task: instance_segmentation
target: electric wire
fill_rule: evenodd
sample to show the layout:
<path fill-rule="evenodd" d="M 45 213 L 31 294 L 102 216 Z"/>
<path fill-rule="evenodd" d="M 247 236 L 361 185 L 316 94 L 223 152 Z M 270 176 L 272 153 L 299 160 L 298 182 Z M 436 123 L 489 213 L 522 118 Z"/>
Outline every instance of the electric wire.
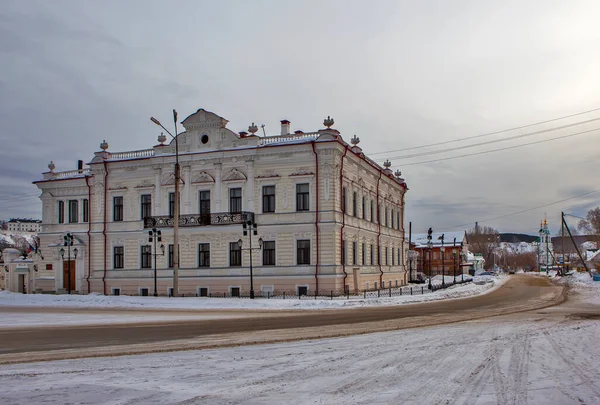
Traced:
<path fill-rule="evenodd" d="M 424 148 L 434 146 L 438 146 L 447 144 L 457 142 L 500 134 L 506 132 L 513 131 L 543 124 L 557 121 L 598 111 L 600 111 L 600 108 L 597 108 L 585 111 L 551 119 L 516 127 L 498 131 L 487 133 L 466 137 L 445 141 L 423 145 L 400 149 L 388 151 L 377 152 L 368 154 L 369 156 L 373 156 L 388 153 L 392 153 L 402 151 L 412 150 Z"/>

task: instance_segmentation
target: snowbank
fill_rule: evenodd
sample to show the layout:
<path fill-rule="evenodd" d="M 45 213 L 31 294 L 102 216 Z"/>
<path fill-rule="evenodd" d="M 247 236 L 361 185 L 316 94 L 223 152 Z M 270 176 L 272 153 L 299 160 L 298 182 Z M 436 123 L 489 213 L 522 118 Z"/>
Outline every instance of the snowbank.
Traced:
<path fill-rule="evenodd" d="M 257 299 L 253 300 L 240 298 L 178 298 L 156 297 L 122 296 L 106 296 L 94 293 L 89 295 L 47 295 L 37 294 L 27 295 L 0 291 L 0 306 L 71 308 L 155 309 L 169 309 L 202 310 L 209 309 L 284 310 L 334 309 L 379 306 L 389 306 L 447 299 L 463 298 L 483 293 L 502 283 L 503 278 L 494 278 L 489 283 L 478 285 L 471 283 L 452 286 L 446 289 L 424 294 L 374 298 L 366 298 L 350 297 L 350 299 L 336 298 L 332 300 L 320 299 L 315 300 L 308 297 L 284 299 Z M 441 275 L 438 280 L 433 278 L 433 282 L 441 284 Z"/>

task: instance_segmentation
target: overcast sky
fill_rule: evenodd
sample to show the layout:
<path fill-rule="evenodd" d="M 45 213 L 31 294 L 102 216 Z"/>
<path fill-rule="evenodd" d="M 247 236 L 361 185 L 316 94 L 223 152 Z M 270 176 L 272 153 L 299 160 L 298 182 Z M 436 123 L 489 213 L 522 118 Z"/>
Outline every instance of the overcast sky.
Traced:
<path fill-rule="evenodd" d="M 429 163 L 422 162 L 522 144 L 599 128 L 599 121 L 509 141 L 410 158 L 402 156 L 483 142 L 599 118 L 600 111 L 517 131 L 433 147 L 403 151 L 408 148 L 493 132 L 600 108 L 600 1 L 585 1 L 205 1 L 2 1 L 0 11 L 0 219 L 41 216 L 39 193 L 31 182 L 39 179 L 52 159 L 57 171 L 76 169 L 76 159 L 90 160 L 104 138 L 112 151 L 144 149 L 156 144 L 157 128 L 148 120 L 151 115 L 168 122 L 173 107 L 184 117 L 202 107 L 229 119 L 232 131 L 245 130 L 251 122 L 266 125 L 267 134 L 278 135 L 280 119 L 290 119 L 293 130 L 313 131 L 323 127 L 322 120 L 330 114 L 347 142 L 356 133 L 365 152 L 381 163 L 389 156 L 394 169 L 400 169 L 409 186 L 405 222 L 412 221 L 414 231 L 469 229 L 477 221 L 505 232 L 535 233 L 546 212 L 553 231 L 558 229 L 561 210 L 580 215 L 600 204 L 600 192 L 516 215 L 510 214 L 600 189 L 598 174 L 600 131 L 498 152 Z"/>

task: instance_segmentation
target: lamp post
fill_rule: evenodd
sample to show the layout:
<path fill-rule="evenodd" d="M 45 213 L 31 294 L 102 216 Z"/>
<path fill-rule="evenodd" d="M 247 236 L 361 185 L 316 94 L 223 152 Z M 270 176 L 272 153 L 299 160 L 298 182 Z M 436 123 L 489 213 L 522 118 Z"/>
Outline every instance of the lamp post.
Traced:
<path fill-rule="evenodd" d="M 444 234 L 442 234 L 440 238 L 441 240 L 441 245 L 440 252 L 441 250 L 442 269 L 442 288 L 445 288 L 445 276 L 444 257 L 445 252 L 444 241 Z"/>
<path fill-rule="evenodd" d="M 418 253 L 414 250 L 409 250 L 408 254 L 409 262 L 409 278 L 411 283 L 413 281 L 412 274 L 412 269 L 413 271 L 412 265 L 413 261 L 418 257 Z"/>
<path fill-rule="evenodd" d="M 71 294 L 71 265 L 70 267 L 71 259 L 71 246 L 73 246 L 73 236 L 71 233 L 67 233 L 64 237 L 64 241 L 63 246 L 67 247 L 67 290 L 68 294 Z M 64 259 L 65 249 L 61 247 L 60 251 L 61 258 Z M 76 259 L 78 252 L 78 248 L 73 248 L 74 259 Z M 64 271 L 63 274 L 64 276 Z"/>
<path fill-rule="evenodd" d="M 164 256 L 165 250 L 165 246 L 161 243 L 160 248 L 162 252 L 161 254 L 158 254 L 157 249 L 157 242 L 163 242 L 162 241 L 162 234 L 160 230 L 153 228 L 152 230 L 148 231 L 149 235 L 149 240 L 148 238 L 149 243 L 154 243 L 154 248 L 152 253 L 154 265 L 154 291 L 153 293 L 154 297 L 158 297 L 157 290 L 157 256 Z"/>
<path fill-rule="evenodd" d="M 459 265 L 461 273 L 461 282 L 464 282 L 464 271 L 462 263 L 463 255 L 463 254 L 466 255 L 463 251 L 463 242 L 461 242 L 459 258 Z"/>
<path fill-rule="evenodd" d="M 164 129 L 175 141 L 175 158 L 176 156 L 175 165 L 175 192 L 174 215 L 174 222 L 173 233 L 174 237 L 173 256 L 173 296 L 179 296 L 179 279 L 179 249 L 178 245 L 179 239 L 178 229 L 179 227 L 180 205 L 179 191 L 180 175 L 180 169 L 178 157 L 177 118 L 177 113 L 175 109 L 173 109 L 173 115 L 175 131 L 175 135 L 171 134 L 156 118 L 152 117 L 150 118 L 152 122 Z"/>
<path fill-rule="evenodd" d="M 252 250 L 261 250 L 263 246 L 263 241 L 260 237 L 258 241 L 259 247 L 254 249 L 252 246 L 252 234 L 257 235 L 257 225 L 253 220 L 249 220 L 243 224 L 243 236 L 249 235 L 249 248 L 242 248 L 243 244 L 242 238 L 238 240 L 238 245 L 241 251 L 245 251 L 243 250 L 249 251 L 250 255 L 250 298 L 253 299 L 255 298 L 253 282 L 253 263 Z"/>
<path fill-rule="evenodd" d="M 427 245 L 429 252 L 429 272 L 428 287 L 431 291 L 432 289 L 432 285 L 431 280 L 432 272 L 431 259 L 433 243 L 432 242 L 432 234 L 433 232 L 431 226 L 428 231 L 427 240 L 428 238 Z"/>

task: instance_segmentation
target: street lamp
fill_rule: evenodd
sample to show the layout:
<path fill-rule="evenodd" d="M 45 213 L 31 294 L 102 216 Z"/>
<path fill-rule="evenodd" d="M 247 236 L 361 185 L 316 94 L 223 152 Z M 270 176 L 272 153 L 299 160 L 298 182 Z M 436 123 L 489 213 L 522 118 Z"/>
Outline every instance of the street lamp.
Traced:
<path fill-rule="evenodd" d="M 242 248 L 243 244 L 242 238 L 238 240 L 238 245 L 241 251 L 245 251 L 243 250 L 249 251 L 250 255 L 250 298 L 253 299 L 255 298 L 253 282 L 253 265 L 252 250 L 261 250 L 263 246 L 263 239 L 261 238 L 258 239 L 259 247 L 257 248 L 252 248 L 252 234 L 257 235 L 257 225 L 253 220 L 249 220 L 243 224 L 243 236 L 249 235 L 249 248 Z"/>
<path fill-rule="evenodd" d="M 179 249 L 178 245 L 179 239 L 178 229 L 179 227 L 180 205 L 179 191 L 180 175 L 180 169 L 178 157 L 177 118 L 177 113 L 175 109 L 173 109 L 173 115 L 175 131 L 175 135 L 171 134 L 156 118 L 152 117 L 150 118 L 152 122 L 164 129 L 175 141 L 175 155 L 176 159 L 175 164 L 175 192 L 174 215 L 174 229 L 173 233 L 174 235 L 173 258 L 173 296 L 177 297 L 179 294 L 179 287 L 178 283 L 179 273 Z"/>
<path fill-rule="evenodd" d="M 445 250 L 444 243 L 444 235 L 443 233 L 440 237 L 441 241 L 441 249 L 440 247 L 442 266 L 442 288 L 445 288 L 445 277 L 444 258 L 444 254 Z"/>
<path fill-rule="evenodd" d="M 153 295 L 156 297 L 158 296 L 157 291 L 157 256 L 164 256 L 165 251 L 165 247 L 162 243 L 160 244 L 161 254 L 157 254 L 157 242 L 162 242 L 162 235 L 160 230 L 156 230 L 156 228 L 151 229 L 153 230 L 148 231 L 149 235 L 148 243 L 154 243 L 154 247 L 152 255 L 154 259 L 154 291 Z"/>
<path fill-rule="evenodd" d="M 67 279 L 68 277 L 67 286 L 67 290 L 68 294 L 71 294 L 71 265 L 70 267 L 71 259 L 71 246 L 73 246 L 73 236 L 71 233 L 67 233 L 64 237 L 64 241 L 63 246 L 67 247 Z M 59 251 L 62 259 L 64 260 L 65 249 L 61 248 Z M 78 252 L 78 248 L 73 248 L 74 259 L 76 259 Z M 63 274 L 64 276 L 64 271 Z"/>
<path fill-rule="evenodd" d="M 418 257 L 418 253 L 414 250 L 409 250 L 408 254 L 409 262 L 409 278 L 411 283 L 413 281 L 412 274 L 412 270 L 413 270 L 412 266 L 413 260 L 417 258 Z"/>
<path fill-rule="evenodd" d="M 454 238 L 453 243 L 453 248 L 452 252 L 453 258 L 453 282 L 456 283 L 456 255 L 457 257 L 456 248 L 456 238 Z"/>
<path fill-rule="evenodd" d="M 465 259 L 465 263 L 467 261 L 466 254 L 463 250 L 463 242 L 461 242 L 460 248 L 459 261 L 459 265 L 461 273 L 461 282 L 464 282 L 464 271 L 462 263 L 463 258 Z"/>
<path fill-rule="evenodd" d="M 429 273 L 428 286 L 429 290 L 432 290 L 431 275 L 432 277 L 432 269 L 431 260 L 433 243 L 432 242 L 432 234 L 433 232 L 431 226 L 428 231 L 428 234 L 427 238 L 428 240 L 427 245 L 429 252 Z"/>

